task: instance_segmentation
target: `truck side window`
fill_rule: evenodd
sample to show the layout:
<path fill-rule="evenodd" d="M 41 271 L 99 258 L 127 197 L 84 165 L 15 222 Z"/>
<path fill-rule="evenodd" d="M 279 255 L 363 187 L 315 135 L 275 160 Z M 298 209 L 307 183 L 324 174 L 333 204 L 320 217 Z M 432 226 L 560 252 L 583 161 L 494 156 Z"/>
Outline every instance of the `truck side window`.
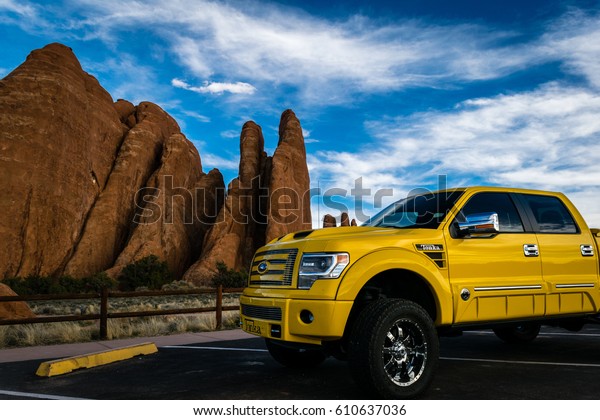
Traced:
<path fill-rule="evenodd" d="M 460 220 L 467 216 L 480 213 L 494 212 L 498 214 L 500 231 L 505 233 L 524 232 L 524 227 L 518 212 L 510 196 L 505 193 L 496 193 L 491 192 L 487 193 L 479 193 L 472 197 L 463 208 L 458 218 Z"/>
<path fill-rule="evenodd" d="M 556 197 L 526 194 L 523 196 L 528 204 L 533 214 L 538 225 L 537 233 L 578 233 L 578 229 L 574 220 L 563 203 Z"/>

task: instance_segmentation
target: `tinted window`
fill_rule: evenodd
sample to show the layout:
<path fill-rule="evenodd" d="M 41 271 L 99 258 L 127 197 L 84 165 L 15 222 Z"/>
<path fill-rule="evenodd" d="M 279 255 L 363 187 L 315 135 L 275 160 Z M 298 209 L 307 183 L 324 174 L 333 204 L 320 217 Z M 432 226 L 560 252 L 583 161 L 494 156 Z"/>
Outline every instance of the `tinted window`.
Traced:
<path fill-rule="evenodd" d="M 494 212 L 498 214 L 500 232 L 524 232 L 524 228 L 521 219 L 515 206 L 510 196 L 505 193 L 479 193 L 471 198 L 463 208 L 460 215 L 458 217 L 459 221 L 463 221 L 466 216 L 482 213 Z"/>
<path fill-rule="evenodd" d="M 572 217 L 562 202 L 562 201 L 555 197 L 532 195 L 524 195 L 525 199 L 532 211 L 535 219 L 538 225 L 538 232 L 543 233 L 577 233 L 578 229 Z"/>
<path fill-rule="evenodd" d="M 403 228 L 425 228 L 436 229 L 443 220 L 458 198 L 462 195 L 462 191 L 449 191 L 412 196 L 394 203 L 367 221 L 363 226 L 373 226 Z"/>

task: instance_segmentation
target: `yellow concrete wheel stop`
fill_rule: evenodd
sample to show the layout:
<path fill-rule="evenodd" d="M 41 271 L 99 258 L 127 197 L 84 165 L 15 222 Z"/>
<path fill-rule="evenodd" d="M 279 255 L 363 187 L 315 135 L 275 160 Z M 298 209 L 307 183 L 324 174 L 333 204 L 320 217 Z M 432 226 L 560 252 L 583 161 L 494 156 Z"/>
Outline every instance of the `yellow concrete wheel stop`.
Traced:
<path fill-rule="evenodd" d="M 78 369 L 90 368 L 128 359 L 141 355 L 149 355 L 159 351 L 154 343 L 144 343 L 136 345 L 113 349 L 105 351 L 76 356 L 45 362 L 40 365 L 36 373 L 37 376 L 48 377 L 60 375 L 68 373 Z"/>

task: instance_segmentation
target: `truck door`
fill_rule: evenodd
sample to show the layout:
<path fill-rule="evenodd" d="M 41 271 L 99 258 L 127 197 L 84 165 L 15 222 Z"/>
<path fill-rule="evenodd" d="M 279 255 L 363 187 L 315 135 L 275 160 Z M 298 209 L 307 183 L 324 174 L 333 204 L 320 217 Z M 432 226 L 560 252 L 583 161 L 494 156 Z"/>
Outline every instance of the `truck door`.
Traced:
<path fill-rule="evenodd" d="M 448 253 L 449 275 L 453 293 L 455 323 L 467 323 L 491 320 L 527 318 L 544 314 L 546 288 L 542 277 L 541 260 L 537 254 L 538 244 L 536 235 L 530 231 L 528 219 L 521 217 L 511 194 L 498 192 L 480 192 L 471 197 L 448 229 L 447 249 Z M 498 213 L 499 233 L 461 237 L 458 233 L 457 224 L 468 217 L 486 213 Z"/>
<path fill-rule="evenodd" d="M 520 195 L 528 212 L 538 239 L 540 258 L 542 265 L 543 277 L 548 289 L 548 294 L 546 300 L 546 315 L 552 315 L 587 312 L 598 312 L 597 303 L 594 298 L 598 293 L 598 257 L 595 253 L 594 239 L 587 226 L 579 226 L 565 204 L 558 197 L 530 194 Z"/>

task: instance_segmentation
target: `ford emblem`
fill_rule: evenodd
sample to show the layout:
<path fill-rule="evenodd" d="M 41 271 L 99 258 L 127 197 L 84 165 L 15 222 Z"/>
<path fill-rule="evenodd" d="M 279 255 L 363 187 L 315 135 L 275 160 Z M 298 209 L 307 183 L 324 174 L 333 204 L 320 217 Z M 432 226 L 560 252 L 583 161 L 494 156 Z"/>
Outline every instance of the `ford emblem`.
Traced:
<path fill-rule="evenodd" d="M 264 261 L 260 263 L 257 268 L 259 273 L 259 274 L 263 274 L 268 270 L 268 266 L 267 262 Z"/>

